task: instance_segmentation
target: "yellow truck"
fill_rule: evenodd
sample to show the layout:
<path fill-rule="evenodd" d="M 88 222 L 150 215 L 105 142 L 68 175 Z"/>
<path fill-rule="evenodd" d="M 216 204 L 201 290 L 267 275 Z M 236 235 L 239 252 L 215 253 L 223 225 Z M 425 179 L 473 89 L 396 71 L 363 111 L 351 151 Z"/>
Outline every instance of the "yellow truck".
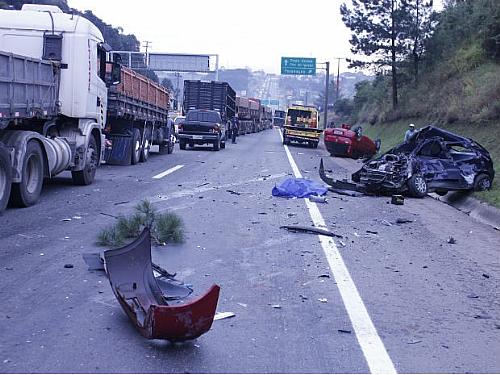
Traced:
<path fill-rule="evenodd" d="M 293 105 L 288 108 L 284 126 L 283 127 L 283 144 L 287 145 L 293 142 L 305 143 L 312 147 L 317 148 L 318 146 L 319 140 L 323 130 L 319 128 L 319 121 L 318 110 L 313 106 L 297 105 Z"/>

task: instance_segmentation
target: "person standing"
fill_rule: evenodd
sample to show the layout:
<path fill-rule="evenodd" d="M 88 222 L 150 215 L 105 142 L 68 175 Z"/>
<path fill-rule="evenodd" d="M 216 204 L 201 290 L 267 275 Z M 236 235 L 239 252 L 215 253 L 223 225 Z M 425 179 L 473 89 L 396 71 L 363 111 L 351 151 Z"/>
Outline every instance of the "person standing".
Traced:
<path fill-rule="evenodd" d="M 239 120 L 237 115 L 236 115 L 231 123 L 231 135 L 232 143 L 235 144 L 236 142 L 236 138 L 238 134 L 239 130 Z"/>
<path fill-rule="evenodd" d="M 404 141 L 406 142 L 415 134 L 416 130 L 415 131 L 415 126 L 414 124 L 410 124 L 408 129 L 405 134 Z"/>

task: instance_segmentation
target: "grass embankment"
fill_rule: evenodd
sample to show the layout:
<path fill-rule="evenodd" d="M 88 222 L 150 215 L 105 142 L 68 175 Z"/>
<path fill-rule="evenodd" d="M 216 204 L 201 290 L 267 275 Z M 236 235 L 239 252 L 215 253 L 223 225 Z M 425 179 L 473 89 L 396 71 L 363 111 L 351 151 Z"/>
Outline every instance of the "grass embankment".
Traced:
<path fill-rule="evenodd" d="M 488 150 L 493 160 L 496 175 L 491 191 L 474 193 L 474 196 L 480 200 L 500 208 L 500 146 L 500 122 L 496 122 L 486 125 L 466 125 L 462 124 L 440 125 L 438 126 L 463 136 L 471 138 L 480 144 Z M 381 152 L 384 152 L 403 141 L 405 133 L 410 123 L 414 123 L 417 128 L 426 126 L 430 123 L 423 120 L 414 119 L 382 124 L 364 126 L 364 134 L 373 139 L 380 138 L 382 141 Z"/>

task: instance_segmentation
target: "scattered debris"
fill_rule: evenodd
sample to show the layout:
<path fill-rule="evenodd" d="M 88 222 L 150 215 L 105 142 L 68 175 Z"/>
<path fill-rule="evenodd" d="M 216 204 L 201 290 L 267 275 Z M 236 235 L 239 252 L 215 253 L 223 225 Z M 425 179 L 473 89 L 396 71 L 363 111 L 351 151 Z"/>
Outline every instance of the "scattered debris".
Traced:
<path fill-rule="evenodd" d="M 194 300 L 177 305 L 171 305 L 167 303 L 169 296 L 164 294 L 162 287 L 166 285 L 175 286 L 172 281 L 165 277 L 154 277 L 154 267 L 151 262 L 151 235 L 149 229 L 145 228 L 137 239 L 122 248 L 105 251 L 104 256 L 107 274 L 113 291 L 120 304 L 134 325 L 143 336 L 149 339 L 165 339 L 173 341 L 181 341 L 195 339 L 209 330 L 213 322 L 219 295 L 220 287 L 214 284 L 204 295 Z"/>
<path fill-rule="evenodd" d="M 197 188 L 209 185 L 210 183 L 207 182 L 196 186 L 196 188 Z"/>
<path fill-rule="evenodd" d="M 326 298 L 319 298 L 318 301 L 322 303 L 327 303 L 328 301 L 328 299 Z"/>
<path fill-rule="evenodd" d="M 278 304 L 275 304 L 270 306 L 273 308 L 276 309 L 281 309 L 282 307 L 282 306 Z"/>
<path fill-rule="evenodd" d="M 401 195 L 392 195 L 391 202 L 391 204 L 396 205 L 404 205 L 404 197 Z"/>
<path fill-rule="evenodd" d="M 69 269 L 75 268 L 74 267 L 74 265 L 72 264 L 66 264 L 65 263 L 64 268 Z"/>
<path fill-rule="evenodd" d="M 63 222 L 70 222 L 73 220 L 70 218 L 65 218 L 59 221 Z"/>
<path fill-rule="evenodd" d="M 475 299 L 479 298 L 479 296 L 473 293 L 472 293 L 466 296 L 468 297 L 466 298 Z"/>
<path fill-rule="evenodd" d="M 450 244 L 456 244 L 456 239 L 454 237 L 450 236 L 447 240 L 447 243 Z"/>
<path fill-rule="evenodd" d="M 384 219 L 384 220 L 381 221 L 382 224 L 388 226 L 393 226 L 391 225 L 393 224 L 388 221 Z"/>
<path fill-rule="evenodd" d="M 488 274 L 484 273 L 481 275 L 485 278 L 489 279 L 490 277 Z"/>
<path fill-rule="evenodd" d="M 396 220 L 396 224 L 400 224 L 413 223 L 414 221 L 414 220 L 403 218 L 399 218 Z"/>
<path fill-rule="evenodd" d="M 376 231 L 366 230 L 366 233 L 376 235 L 378 235 L 378 232 Z"/>
<path fill-rule="evenodd" d="M 324 204 L 327 203 L 328 203 L 327 198 L 322 196 L 312 196 L 308 198 L 311 202 Z"/>
<path fill-rule="evenodd" d="M 422 342 L 422 340 L 413 340 L 415 341 L 407 342 L 407 344 L 414 345 L 412 344 L 417 344 Z"/>
<path fill-rule="evenodd" d="M 242 303 L 236 303 L 239 305 L 246 308 L 248 307 L 248 304 Z"/>
<path fill-rule="evenodd" d="M 351 334 L 352 332 L 351 330 L 343 329 L 338 329 L 339 334 L 340 333 Z"/>
<path fill-rule="evenodd" d="M 484 320 L 492 319 L 492 317 L 488 315 L 484 314 L 485 315 L 480 314 L 476 314 L 478 315 L 474 315 L 474 317 L 475 319 Z"/>
<path fill-rule="evenodd" d="M 127 204 L 131 202 L 129 201 L 120 201 L 122 202 L 118 202 L 114 203 L 115 206 L 120 205 Z"/>
<path fill-rule="evenodd" d="M 219 320 L 231 318 L 236 316 L 236 314 L 232 312 L 219 312 L 214 315 L 214 321 Z"/>
<path fill-rule="evenodd" d="M 82 218 L 81 216 L 76 215 L 72 217 L 72 219 L 79 220 L 83 219 Z"/>
<path fill-rule="evenodd" d="M 343 238 L 343 236 L 339 235 L 327 230 L 315 227 L 310 227 L 295 225 L 291 225 L 289 226 L 281 226 L 280 229 L 285 229 L 294 233 L 299 232 L 314 234 L 322 235 L 326 236 L 339 238 Z"/>
<path fill-rule="evenodd" d="M 231 193 L 229 194 L 240 196 L 241 194 L 241 193 L 231 190 L 226 190 L 226 192 Z"/>
<path fill-rule="evenodd" d="M 340 241 L 338 241 L 342 247 L 346 247 L 346 244 L 342 241 L 338 240 Z"/>
<path fill-rule="evenodd" d="M 308 300 L 308 297 L 305 296 L 301 294 L 299 296 L 302 300 L 303 301 Z"/>
<path fill-rule="evenodd" d="M 330 278 L 330 275 L 328 274 L 322 274 L 317 277 L 319 278 Z"/>

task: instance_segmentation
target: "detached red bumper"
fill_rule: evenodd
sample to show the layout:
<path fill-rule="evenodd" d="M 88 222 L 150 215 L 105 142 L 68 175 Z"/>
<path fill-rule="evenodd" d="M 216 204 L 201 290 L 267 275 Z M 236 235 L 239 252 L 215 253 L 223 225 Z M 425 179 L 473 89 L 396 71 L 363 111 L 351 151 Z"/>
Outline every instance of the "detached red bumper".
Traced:
<path fill-rule="evenodd" d="M 167 300 L 169 296 L 164 294 L 153 273 L 151 257 L 151 242 L 149 230 L 145 229 L 137 240 L 126 246 L 118 249 L 106 251 L 104 255 L 107 274 L 114 293 L 120 304 L 134 325 L 145 338 L 152 339 L 166 339 L 172 341 L 179 341 L 195 339 L 209 330 L 213 322 L 219 296 L 220 286 L 214 285 L 201 297 L 183 304 L 168 304 Z"/>

